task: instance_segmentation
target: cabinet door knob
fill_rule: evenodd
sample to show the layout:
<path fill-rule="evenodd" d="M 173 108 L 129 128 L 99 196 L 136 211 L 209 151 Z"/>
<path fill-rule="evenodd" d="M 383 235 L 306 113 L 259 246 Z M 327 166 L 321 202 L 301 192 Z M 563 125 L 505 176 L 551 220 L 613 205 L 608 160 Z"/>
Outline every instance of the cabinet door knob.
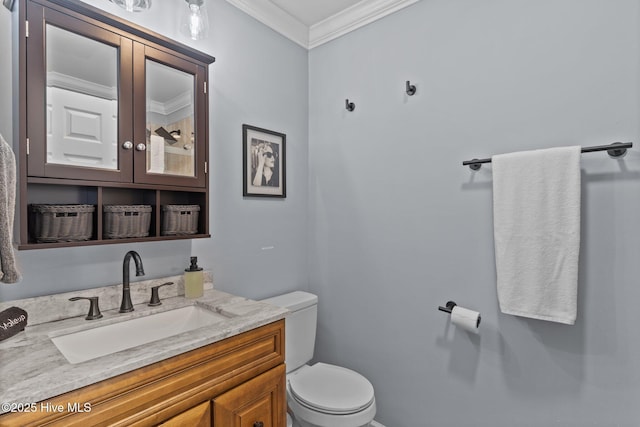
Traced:
<path fill-rule="evenodd" d="M 262 421 L 258 421 L 254 423 L 253 427 L 264 427 L 264 423 Z"/>
<path fill-rule="evenodd" d="M 146 145 L 144 143 L 140 143 L 136 145 L 136 150 L 139 151 L 145 151 L 146 149 Z"/>
<path fill-rule="evenodd" d="M 130 141 L 125 141 L 122 146 L 124 149 L 129 150 L 133 148 L 133 143 Z"/>

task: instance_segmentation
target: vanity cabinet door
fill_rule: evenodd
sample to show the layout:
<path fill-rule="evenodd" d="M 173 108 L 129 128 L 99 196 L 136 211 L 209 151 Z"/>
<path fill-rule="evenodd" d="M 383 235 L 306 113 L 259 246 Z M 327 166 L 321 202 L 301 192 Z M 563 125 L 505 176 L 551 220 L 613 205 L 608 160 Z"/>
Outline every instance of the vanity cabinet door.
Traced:
<path fill-rule="evenodd" d="M 213 400 L 214 406 L 214 415 L 213 427 L 286 427 L 285 365 L 280 365 L 248 381 L 217 397 Z"/>
<path fill-rule="evenodd" d="M 132 163 L 134 153 L 126 142 L 133 140 L 132 103 L 132 40 L 92 24 L 35 3 L 27 2 L 27 18 L 29 22 L 29 36 L 26 40 L 26 56 L 27 108 L 25 117 L 27 130 L 27 175 L 31 177 L 66 178 L 130 183 L 133 179 Z"/>
<path fill-rule="evenodd" d="M 207 156 L 206 131 L 206 70 L 204 66 L 136 42 L 134 48 L 134 169 L 134 181 L 137 183 L 202 187 L 206 187 L 206 160 Z"/>
<path fill-rule="evenodd" d="M 211 402 L 205 402 L 178 415 L 159 425 L 159 427 L 183 427 L 187 426 L 192 427 L 212 427 L 211 410 Z"/>

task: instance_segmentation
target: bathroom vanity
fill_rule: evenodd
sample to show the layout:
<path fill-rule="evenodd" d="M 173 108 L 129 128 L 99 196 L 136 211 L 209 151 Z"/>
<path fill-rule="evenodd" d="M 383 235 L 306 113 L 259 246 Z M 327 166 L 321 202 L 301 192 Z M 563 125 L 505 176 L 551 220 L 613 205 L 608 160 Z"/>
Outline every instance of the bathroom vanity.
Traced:
<path fill-rule="evenodd" d="M 111 309 L 103 310 L 104 317 L 99 320 L 86 321 L 83 315 L 34 325 L 9 340 L 0 343 L 0 400 L 3 404 L 0 426 L 100 426 L 104 425 L 167 426 L 236 426 L 273 427 L 286 425 L 285 367 L 284 362 L 284 320 L 287 310 L 209 289 L 202 298 L 191 300 L 176 296 L 164 299 L 160 307 L 148 307 L 144 302 L 146 290 L 158 280 L 135 283 L 134 312 L 122 314 L 117 311 L 117 297 L 104 294 L 101 298 Z M 55 337 L 111 327 L 116 324 L 188 307 L 194 305 L 210 311 L 221 317 L 216 323 L 106 355 L 93 356 L 89 360 L 71 363 L 52 341 Z M 31 312 L 38 303 L 54 305 L 79 292 L 12 302 Z M 65 302 L 77 312 L 87 308 L 83 304 Z M 81 292 L 95 294 L 95 289 Z"/>

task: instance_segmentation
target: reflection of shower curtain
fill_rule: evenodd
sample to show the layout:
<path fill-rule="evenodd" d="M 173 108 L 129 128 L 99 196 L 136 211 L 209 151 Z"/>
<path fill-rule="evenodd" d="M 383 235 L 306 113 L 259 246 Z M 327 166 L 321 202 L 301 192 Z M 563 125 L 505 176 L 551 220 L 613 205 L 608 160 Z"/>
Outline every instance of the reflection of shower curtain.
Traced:
<path fill-rule="evenodd" d="M 16 165 L 14 153 L 9 145 L 0 134 L 0 273 L 1 281 L 5 283 L 14 283 L 20 280 L 20 275 L 16 267 L 15 257 L 12 242 L 15 208 L 16 186 Z"/>

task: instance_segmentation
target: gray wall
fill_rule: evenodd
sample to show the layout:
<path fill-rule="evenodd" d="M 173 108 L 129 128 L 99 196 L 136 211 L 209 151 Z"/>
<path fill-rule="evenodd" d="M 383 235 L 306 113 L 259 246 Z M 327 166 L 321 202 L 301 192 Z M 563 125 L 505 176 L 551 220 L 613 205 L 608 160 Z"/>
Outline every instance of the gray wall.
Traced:
<path fill-rule="evenodd" d="M 307 278 L 307 203 L 308 55 L 306 50 L 257 22 L 223 0 L 208 1 L 211 29 L 208 40 L 194 42 L 179 34 L 178 16 L 186 4 L 178 1 L 156 1 L 149 12 L 129 14 L 106 0 L 89 0 L 88 3 L 215 56 L 217 61 L 210 66 L 210 169 L 211 239 L 156 243 L 122 244 L 93 247 L 19 251 L 18 258 L 23 276 L 22 282 L 12 285 L 0 285 L 0 300 L 4 301 L 120 283 L 122 276 L 122 260 L 127 250 L 137 250 L 142 256 L 148 278 L 179 274 L 188 266 L 189 255 L 198 256 L 202 267 L 212 270 L 217 288 L 250 297 L 257 298 L 297 288 L 306 288 Z M 243 122 L 287 134 L 288 197 L 283 200 L 242 199 L 242 126 Z M 6 57 L 0 64 L 0 132 L 10 140 L 12 133 L 12 92 L 11 83 L 12 61 Z M 0 52 L 11 52 L 11 12 L 0 6 Z"/>
<path fill-rule="evenodd" d="M 214 237 L 212 242 L 197 240 L 193 242 L 193 253 L 205 255 L 210 260 L 217 288 L 256 299 L 307 287 L 307 242 L 308 238 L 307 203 L 308 171 L 308 54 L 305 49 L 254 20 L 225 1 L 221 0 L 215 3 L 223 14 L 215 19 L 211 37 L 217 62 L 213 65 L 212 122 L 213 136 L 210 151 L 211 168 L 214 174 L 210 187 L 212 203 L 211 226 Z M 242 198 L 242 127 L 243 123 L 280 132 L 286 134 L 286 154 L 287 198 Z"/>
<path fill-rule="evenodd" d="M 490 165 L 473 174 L 460 161 L 504 152 L 572 144 L 595 145 L 621 140 L 638 142 L 639 9 L 635 0 L 498 1 L 424 1 L 307 53 L 221 0 L 211 1 L 209 40 L 191 44 L 217 58 L 211 69 L 211 240 L 206 240 L 19 252 L 24 279 L 19 285 L 0 285 L 0 301 L 118 283 L 124 251 L 135 248 L 142 254 L 149 278 L 179 273 L 191 254 L 200 256 L 202 266 L 213 270 L 217 288 L 256 298 L 305 287 L 320 295 L 317 359 L 342 364 L 364 373 L 375 385 L 379 420 L 389 427 L 420 426 L 635 426 L 640 418 L 640 348 L 634 328 L 640 319 L 635 303 L 640 300 L 639 272 L 640 149 L 631 150 L 622 161 L 611 160 L 603 153 L 583 155 L 583 204 L 578 319 L 574 327 L 501 315 L 496 302 L 492 230 Z M 283 200 L 242 199 L 240 127 L 244 122 L 288 134 L 288 197 Z M 174 19 L 176 3 L 156 1 L 151 12 L 129 16 L 104 0 L 90 2 L 181 41 Z M 473 337 L 448 326 L 447 316 L 436 308 L 450 299 L 483 313 L 481 334 Z M 0 61 L 0 133 L 11 135 L 11 61 Z M 0 7 L 0 51 L 7 52 L 10 14 Z M 407 78 L 418 86 L 418 95 L 408 98 L 403 91 Z M 358 105 L 352 114 L 342 107 L 347 96 Z"/>
<path fill-rule="evenodd" d="M 640 237 L 639 44 L 639 8 L 637 0 L 473 1 L 427 0 L 310 51 L 309 167 L 310 201 L 310 290 L 319 294 L 319 325 L 316 359 L 355 368 L 373 381 L 378 403 L 378 420 L 390 427 L 637 426 L 640 421 L 640 343 L 638 336 L 640 285 Z M 472 173 L 461 161 L 506 152 L 564 145 L 599 145 L 616 141 L 633 141 L 637 146 L 620 162 L 603 153 L 583 154 L 582 236 L 577 323 L 571 326 L 502 315 L 497 305 L 493 248 L 491 166 Z M 480 336 L 471 336 L 448 325 L 448 316 L 436 309 L 450 299 L 483 313 Z M 414 98 L 404 95 L 404 82 L 409 79 L 419 87 Z M 345 97 L 357 103 L 354 113 L 344 110 Z"/>

